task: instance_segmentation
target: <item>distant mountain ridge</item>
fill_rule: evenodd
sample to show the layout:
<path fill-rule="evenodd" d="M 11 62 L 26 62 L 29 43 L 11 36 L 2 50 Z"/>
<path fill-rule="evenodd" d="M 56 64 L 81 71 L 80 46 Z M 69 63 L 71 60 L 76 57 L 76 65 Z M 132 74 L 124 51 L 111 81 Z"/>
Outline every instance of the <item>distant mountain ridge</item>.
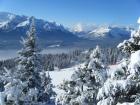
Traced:
<path fill-rule="evenodd" d="M 31 17 L 23 16 L 21 16 L 9 13 L 3 12 L 1 12 L 0 15 L 0 48 L 15 48 L 19 47 L 19 39 L 20 41 L 21 37 L 24 37 L 26 33 L 29 28 L 31 21 Z M 70 46 L 74 44 L 74 42 L 78 42 L 80 39 L 72 33 L 68 31 L 68 30 L 63 27 L 63 25 L 59 25 L 54 22 L 51 22 L 45 21 L 41 19 L 36 19 L 35 17 L 35 23 L 36 31 L 39 41 L 39 42 L 42 47 L 46 47 L 55 44 L 60 44 L 62 46 Z"/>
<path fill-rule="evenodd" d="M 30 18 L 32 17 L 22 16 L 17 15 L 10 13 L 4 12 L 0 12 L 0 26 L 3 30 L 7 30 L 5 29 L 9 30 L 13 29 L 13 30 L 20 27 L 25 27 L 29 26 L 30 22 Z M 39 19 L 35 19 L 36 25 L 37 25 L 36 29 L 37 28 L 48 30 L 54 29 L 61 30 L 65 30 L 63 26 L 62 25 L 58 25 L 54 22 L 50 22 Z"/>
<path fill-rule="evenodd" d="M 134 30 L 134 28 L 122 26 L 109 26 L 103 25 L 105 26 L 101 25 L 103 26 L 96 26 L 95 28 L 95 26 L 91 29 L 87 31 L 86 30 L 78 31 L 74 31 L 74 33 L 75 33 L 80 37 L 88 38 L 88 39 L 103 38 L 113 38 L 111 37 L 116 38 L 129 37 L 129 35 L 130 35 L 132 30 Z"/>
<path fill-rule="evenodd" d="M 99 45 L 108 47 L 109 46 L 114 46 L 118 43 L 127 38 L 130 36 L 130 29 L 127 30 L 123 28 L 118 28 L 120 27 L 113 28 L 109 27 L 108 29 L 104 29 L 104 27 L 100 28 L 99 27 L 89 32 L 72 32 L 70 31 L 62 25 L 61 24 L 57 24 L 54 22 L 50 22 L 40 19 L 36 19 L 35 17 L 35 23 L 36 31 L 39 41 L 39 45 L 43 47 L 41 48 L 45 48 L 50 46 L 62 47 L 78 47 L 83 48 L 88 47 L 93 47 L 97 44 Z M 31 21 L 31 17 L 25 16 L 16 15 L 11 13 L 4 12 L 0 12 L 0 49 L 7 48 L 7 49 L 12 48 L 10 49 L 15 49 L 20 47 L 19 40 L 22 38 L 20 37 L 24 37 L 26 33 L 29 28 Z M 121 31 L 114 37 L 112 33 L 114 33 L 118 32 L 119 29 Z M 110 40 L 111 38 L 111 41 L 107 41 Z M 105 30 L 105 34 L 104 32 Z"/>

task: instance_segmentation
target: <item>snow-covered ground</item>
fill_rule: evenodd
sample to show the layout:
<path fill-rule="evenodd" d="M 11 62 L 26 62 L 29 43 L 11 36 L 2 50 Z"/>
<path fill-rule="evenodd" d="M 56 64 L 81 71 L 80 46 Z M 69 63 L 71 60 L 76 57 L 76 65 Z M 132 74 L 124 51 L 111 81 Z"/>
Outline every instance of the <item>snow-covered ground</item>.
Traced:
<path fill-rule="evenodd" d="M 76 72 L 76 68 L 80 65 L 76 65 L 76 66 L 69 68 L 67 68 L 55 71 L 50 71 L 49 73 L 52 79 L 52 84 L 55 86 L 54 91 L 57 93 L 61 93 L 62 91 L 58 89 L 58 85 L 60 85 L 63 81 L 64 80 L 70 80 L 72 75 L 74 72 L 75 70 Z M 109 71 L 108 73 L 112 72 L 118 67 L 115 65 L 110 65 L 109 68 L 111 68 L 107 71 Z M 111 69 L 113 71 L 110 71 Z"/>
<path fill-rule="evenodd" d="M 52 84 L 55 86 L 54 91 L 58 94 L 62 93 L 62 91 L 58 89 L 58 85 L 60 85 L 63 81 L 64 80 L 70 80 L 72 75 L 78 66 L 77 64 L 76 66 L 69 68 L 67 68 L 55 71 L 50 71 L 49 73 L 52 79 Z M 110 70 L 109 68 L 109 73 L 114 71 L 117 66 L 116 65 L 113 65 L 109 66 Z M 111 70 L 113 71 L 110 71 Z"/>
<path fill-rule="evenodd" d="M 58 94 L 62 93 L 62 92 L 59 88 L 58 90 L 58 85 L 62 83 L 64 79 L 65 80 L 70 80 L 71 79 L 71 75 L 72 75 L 76 68 L 77 67 L 73 67 L 69 68 L 63 69 L 59 71 L 50 71 L 50 75 L 52 79 L 52 84 L 55 86 L 54 91 Z"/>
<path fill-rule="evenodd" d="M 134 103 L 125 103 L 121 104 L 119 103 L 116 105 L 134 105 Z"/>

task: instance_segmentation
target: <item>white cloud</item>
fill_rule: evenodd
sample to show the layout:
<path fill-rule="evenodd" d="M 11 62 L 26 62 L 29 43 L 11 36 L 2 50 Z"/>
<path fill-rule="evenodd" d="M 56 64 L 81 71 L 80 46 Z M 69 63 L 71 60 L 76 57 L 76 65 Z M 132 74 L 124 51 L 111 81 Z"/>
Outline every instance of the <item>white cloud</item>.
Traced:
<path fill-rule="evenodd" d="M 76 32 L 89 31 L 90 31 L 95 28 L 98 27 L 94 24 L 87 24 L 77 23 L 76 25 L 75 23 L 73 30 Z"/>
<path fill-rule="evenodd" d="M 140 17 L 139 17 L 137 22 L 139 25 L 139 30 L 140 28 Z"/>
<path fill-rule="evenodd" d="M 137 22 L 138 23 L 140 24 L 140 16 Z"/>
<path fill-rule="evenodd" d="M 74 31 L 79 32 L 83 31 L 83 27 L 81 23 L 79 23 L 74 26 Z"/>

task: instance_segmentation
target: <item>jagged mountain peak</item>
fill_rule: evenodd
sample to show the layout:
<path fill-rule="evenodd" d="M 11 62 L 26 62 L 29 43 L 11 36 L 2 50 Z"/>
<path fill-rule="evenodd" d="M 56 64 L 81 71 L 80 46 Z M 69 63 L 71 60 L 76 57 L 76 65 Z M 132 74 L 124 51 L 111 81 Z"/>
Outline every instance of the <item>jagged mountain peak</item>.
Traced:
<path fill-rule="evenodd" d="M 22 15 L 16 15 L 11 13 L 5 12 L 0 12 L 0 26 L 1 30 L 7 30 L 7 31 L 11 30 L 15 30 L 17 28 L 22 28 L 20 27 L 24 28 L 27 28 L 30 24 L 31 21 L 30 20 L 31 17 L 26 16 Z M 56 22 L 50 22 L 40 19 L 35 18 L 35 25 L 37 29 L 43 29 L 47 31 L 56 30 L 60 30 L 64 31 L 65 29 L 63 26 L 63 25 L 56 24 Z"/>

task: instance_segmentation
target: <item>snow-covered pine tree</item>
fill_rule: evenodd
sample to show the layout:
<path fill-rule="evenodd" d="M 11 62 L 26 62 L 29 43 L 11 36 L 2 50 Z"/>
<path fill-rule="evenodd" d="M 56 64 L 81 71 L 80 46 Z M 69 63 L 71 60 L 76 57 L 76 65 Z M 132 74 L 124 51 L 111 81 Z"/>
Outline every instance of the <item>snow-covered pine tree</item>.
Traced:
<path fill-rule="evenodd" d="M 107 69 L 105 65 L 103 64 L 105 63 L 104 60 L 104 56 L 99 46 L 96 46 L 96 47 L 92 52 L 90 55 L 90 58 L 88 63 L 86 64 L 87 66 L 83 73 L 85 74 L 85 77 L 84 77 L 86 81 L 85 84 L 85 85 L 87 89 L 82 93 L 84 93 L 83 96 L 84 98 L 82 99 L 85 99 L 87 105 L 95 105 L 97 104 L 97 100 L 96 99 L 99 88 L 104 84 L 104 82 L 107 78 Z"/>
<path fill-rule="evenodd" d="M 17 60 L 19 64 L 18 67 L 19 67 L 18 69 L 20 70 L 18 70 L 20 73 L 21 74 L 20 77 L 22 81 L 27 81 L 29 82 L 30 79 L 29 87 L 32 86 L 30 87 L 34 87 L 38 84 L 37 81 L 31 81 L 36 78 L 38 78 L 34 76 L 39 76 L 39 74 L 38 74 L 41 70 L 40 71 L 38 64 L 39 66 L 38 58 L 38 56 L 37 58 L 39 52 L 37 51 L 39 51 L 37 47 L 36 41 L 34 21 L 33 16 L 31 19 L 32 23 L 31 23 L 29 31 L 27 33 L 27 37 L 25 40 L 23 37 L 21 42 L 23 46 L 23 48 L 18 52 L 19 54 L 18 60 Z M 34 82 L 36 83 L 31 83 L 33 82 Z"/>
<path fill-rule="evenodd" d="M 106 79 L 107 75 L 106 74 L 106 68 L 102 62 L 102 56 L 101 51 L 98 45 L 93 51 L 90 56 L 90 57 L 87 62 L 86 62 L 79 67 L 73 74 L 71 78 L 71 81 L 67 81 L 62 84 L 61 87 L 65 92 L 61 97 L 61 102 L 59 102 L 63 105 L 96 105 L 97 102 L 96 99 L 97 94 L 98 90 L 103 84 Z"/>
<path fill-rule="evenodd" d="M 22 91 L 27 85 L 27 84 L 22 82 L 19 78 L 17 78 L 18 73 L 17 72 L 13 72 L 13 70 L 9 70 L 6 68 L 4 68 L 4 72 L 3 73 L 0 77 L 1 81 L 3 81 L 4 88 L 3 89 L 0 93 L 0 105 L 25 105 L 23 104 L 24 100 L 28 97 L 24 96 L 23 97 Z"/>
<path fill-rule="evenodd" d="M 5 85 L 4 88 L 4 89 L 0 94 L 2 96 L 0 100 L 1 101 L 3 102 L 2 105 L 47 105 L 51 103 L 52 101 L 51 97 L 52 97 L 54 93 L 52 89 L 51 79 L 49 74 L 47 75 L 46 76 L 45 72 L 40 64 L 39 55 L 39 51 L 37 47 L 36 41 L 35 30 L 34 22 L 34 18 L 32 16 L 31 20 L 32 24 L 31 23 L 30 29 L 27 34 L 27 38 L 22 40 L 23 48 L 19 53 L 20 56 L 18 57 L 17 62 L 19 63 L 17 67 L 17 70 L 13 70 L 16 72 L 11 72 L 13 71 L 5 69 L 6 71 L 6 72 L 2 77 L 3 80 Z"/>
<path fill-rule="evenodd" d="M 55 98 L 54 100 L 54 98 L 56 94 L 53 90 L 53 85 L 51 81 L 52 80 L 50 76 L 49 71 L 48 71 L 46 75 L 46 71 L 45 73 L 44 71 L 40 73 L 41 81 L 42 92 L 41 90 L 42 95 L 41 93 L 40 96 L 38 100 L 42 102 L 46 102 L 46 104 L 52 104 L 53 105 L 54 103 Z"/>
<path fill-rule="evenodd" d="M 29 31 L 27 33 L 27 38 L 25 39 L 23 38 L 21 42 L 23 44 L 23 48 L 19 52 L 19 56 L 17 60 L 18 62 L 18 66 L 17 70 L 18 68 L 19 77 L 21 81 L 26 83 L 27 85 L 27 87 L 22 91 L 24 91 L 23 93 L 27 95 L 27 93 L 29 97 L 28 98 L 28 102 L 26 103 L 33 103 L 33 102 L 37 103 L 38 99 L 38 94 L 42 94 L 40 92 L 41 88 L 40 83 L 41 83 L 41 79 L 39 75 L 40 71 L 41 73 L 41 68 L 39 67 L 42 67 L 38 64 L 40 64 L 38 59 L 38 55 L 39 51 L 37 47 L 36 38 L 35 28 L 34 23 L 34 19 L 33 16 L 31 19 L 31 23 Z M 37 94 L 33 94 L 36 96 L 33 96 L 31 92 L 34 92 L 35 90 Z M 29 95 L 30 94 L 32 95 Z"/>
<path fill-rule="evenodd" d="M 77 98 L 80 94 L 80 92 L 77 86 L 76 87 L 76 82 L 73 80 L 68 80 L 70 81 L 66 80 L 68 81 L 64 80 L 62 84 L 60 84 L 59 88 L 64 91 L 64 93 L 57 96 L 56 101 L 56 105 L 79 105 L 79 101 L 78 103 Z"/>
<path fill-rule="evenodd" d="M 123 60 L 123 62 L 118 65 L 117 69 L 113 72 L 112 73 L 110 78 L 108 78 L 106 82 L 105 82 L 103 87 L 99 90 L 97 98 L 97 99 L 101 100 L 98 103 L 98 105 L 116 105 L 119 103 L 123 103 L 128 102 L 135 103 L 135 105 L 139 105 L 140 84 L 140 29 L 137 30 L 132 32 L 131 37 L 129 40 L 125 40 L 124 42 L 118 45 L 119 50 L 120 49 L 127 54 L 129 54 L 129 56 Z"/>
<path fill-rule="evenodd" d="M 140 27 L 139 29 L 131 32 L 131 38 L 128 40 L 124 40 L 124 42 L 119 44 L 118 46 L 120 50 L 126 53 L 130 54 L 138 50 L 140 50 Z"/>
<path fill-rule="evenodd" d="M 34 100 L 36 104 L 37 103 L 39 102 L 42 103 L 48 103 L 52 102 L 51 99 L 52 95 L 54 95 L 54 93 L 52 89 L 51 79 L 49 75 L 46 76 L 44 71 L 40 63 L 39 54 L 39 50 L 37 46 L 36 40 L 36 36 L 34 23 L 34 19 L 32 16 L 31 20 L 32 22 L 30 28 L 30 29 L 27 33 L 27 38 L 22 40 L 23 48 L 19 53 L 20 57 L 19 55 L 18 62 L 19 60 L 18 70 L 20 75 L 20 79 L 24 82 L 28 84 L 28 85 L 24 90 L 28 93 L 26 94 L 33 94 L 29 91 L 33 92 L 30 90 L 36 91 L 36 94 L 34 94 L 36 96 L 29 97 L 29 101 L 31 101 L 33 103 Z M 43 73 L 43 77 L 42 75 Z M 27 95 L 29 96 L 31 95 Z"/>
<path fill-rule="evenodd" d="M 96 46 L 96 47 L 93 51 L 90 56 L 90 60 L 88 64 L 88 69 L 92 69 L 92 71 L 95 77 L 96 81 L 97 83 L 98 81 L 98 85 L 99 83 L 101 87 L 102 86 L 107 77 L 107 70 L 106 72 L 107 67 L 106 67 L 104 59 L 105 59 L 103 52 L 101 52 L 101 50 L 99 46 Z"/>

